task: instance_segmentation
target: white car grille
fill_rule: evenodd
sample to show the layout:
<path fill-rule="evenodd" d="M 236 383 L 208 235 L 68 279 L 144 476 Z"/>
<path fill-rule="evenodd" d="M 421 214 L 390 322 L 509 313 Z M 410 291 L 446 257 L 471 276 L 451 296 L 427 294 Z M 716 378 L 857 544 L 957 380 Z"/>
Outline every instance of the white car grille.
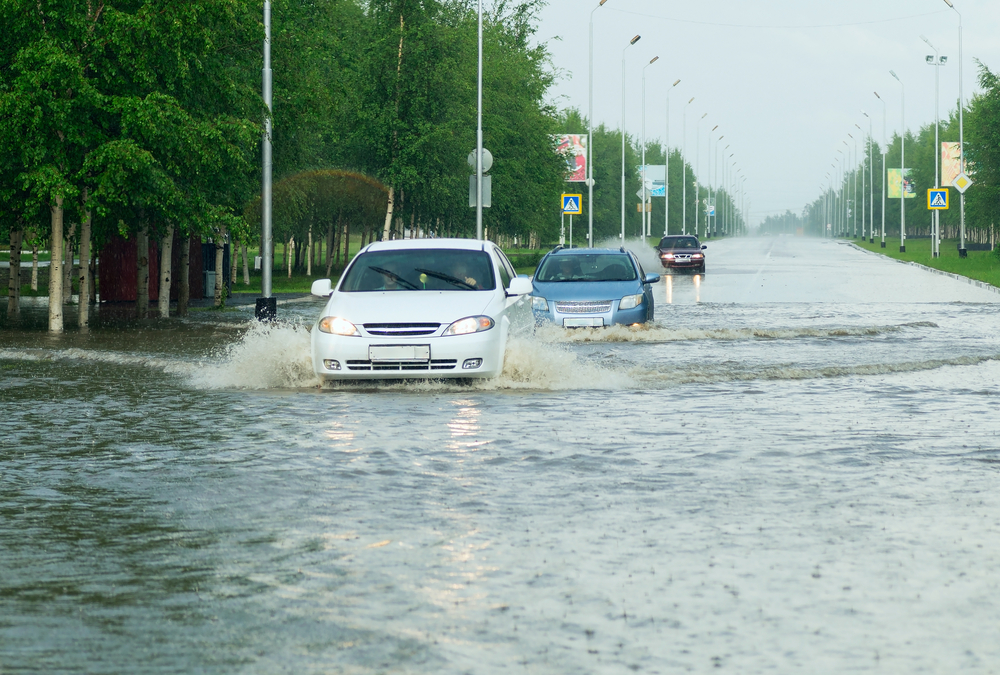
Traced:
<path fill-rule="evenodd" d="M 439 329 L 441 324 L 437 323 L 368 323 L 363 325 L 366 332 L 371 335 L 397 337 L 430 335 L 434 333 Z"/>
<path fill-rule="evenodd" d="M 396 362 L 374 362 L 367 360 L 346 360 L 347 369 L 353 371 L 415 371 L 452 370 L 457 367 L 457 360 L 449 359 L 432 360 L 428 363 Z"/>
<path fill-rule="evenodd" d="M 555 302 L 556 311 L 560 313 L 571 314 L 606 313 L 610 312 L 613 301 L 575 301 Z"/>

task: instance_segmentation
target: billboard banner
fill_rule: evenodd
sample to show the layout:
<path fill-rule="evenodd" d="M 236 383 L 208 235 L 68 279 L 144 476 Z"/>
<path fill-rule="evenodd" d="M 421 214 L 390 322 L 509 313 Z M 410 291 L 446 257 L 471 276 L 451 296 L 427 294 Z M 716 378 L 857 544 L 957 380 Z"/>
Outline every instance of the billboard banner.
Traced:
<path fill-rule="evenodd" d="M 586 165 L 587 155 L 587 134 L 566 134 L 553 136 L 557 152 L 565 157 L 567 162 L 567 182 L 585 182 L 587 178 L 587 169 Z"/>
<path fill-rule="evenodd" d="M 941 185 L 946 186 L 952 185 L 954 181 L 963 171 L 961 160 L 961 146 L 959 142 L 943 142 L 941 145 Z"/>
<path fill-rule="evenodd" d="M 636 165 L 636 173 L 644 183 L 646 187 L 648 197 L 665 197 L 665 187 L 666 165 Z"/>
<path fill-rule="evenodd" d="M 901 198 L 901 190 L 900 169 L 888 169 L 887 174 L 887 198 Z M 915 184 L 911 176 L 912 169 L 906 168 L 903 173 L 904 179 L 902 182 L 902 191 L 905 191 L 905 198 L 916 198 Z"/>

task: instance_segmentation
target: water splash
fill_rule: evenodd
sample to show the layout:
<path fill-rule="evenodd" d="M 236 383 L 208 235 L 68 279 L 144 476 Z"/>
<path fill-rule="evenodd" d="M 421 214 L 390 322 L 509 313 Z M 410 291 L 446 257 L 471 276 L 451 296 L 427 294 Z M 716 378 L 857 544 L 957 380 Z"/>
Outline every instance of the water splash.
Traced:
<path fill-rule="evenodd" d="M 192 386 L 202 389 L 220 389 L 227 388 L 250 389 L 298 388 L 319 386 L 320 382 L 312 369 L 309 327 L 301 325 L 278 322 L 270 324 L 253 321 L 240 340 L 225 347 L 212 361 L 199 363 L 197 367 L 186 374 L 186 378 Z"/>
<path fill-rule="evenodd" d="M 720 340 L 729 341 L 759 339 L 784 339 L 850 337 L 869 337 L 899 332 L 907 328 L 924 327 L 938 327 L 930 321 L 898 325 L 874 326 L 853 326 L 818 328 L 809 327 L 795 328 L 724 328 L 710 329 L 688 328 L 668 328 L 655 324 L 645 324 L 637 326 L 616 325 L 604 328 L 582 328 L 567 330 L 554 325 L 544 325 L 537 328 L 536 336 L 542 341 L 554 343 L 619 343 L 623 342 L 656 343 L 703 340 Z"/>

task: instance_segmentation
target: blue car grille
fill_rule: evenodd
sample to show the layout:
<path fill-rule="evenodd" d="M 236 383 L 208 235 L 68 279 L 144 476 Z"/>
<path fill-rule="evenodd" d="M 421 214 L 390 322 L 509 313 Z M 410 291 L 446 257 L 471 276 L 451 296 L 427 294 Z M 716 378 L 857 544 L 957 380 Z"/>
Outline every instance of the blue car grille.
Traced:
<path fill-rule="evenodd" d="M 610 312 L 613 300 L 605 301 L 568 301 L 555 303 L 556 311 L 560 313 L 573 314 L 604 313 Z"/>

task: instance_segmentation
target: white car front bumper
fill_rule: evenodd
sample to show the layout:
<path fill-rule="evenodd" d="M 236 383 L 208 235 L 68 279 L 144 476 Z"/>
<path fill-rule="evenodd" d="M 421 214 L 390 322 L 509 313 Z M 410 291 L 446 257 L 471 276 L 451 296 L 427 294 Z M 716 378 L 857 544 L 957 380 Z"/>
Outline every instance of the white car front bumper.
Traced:
<path fill-rule="evenodd" d="M 314 325 L 311 336 L 313 369 L 322 380 L 343 380 L 453 378 L 486 378 L 498 376 L 502 371 L 506 332 L 505 326 L 498 325 L 484 332 L 444 337 L 439 335 L 408 337 L 339 336 L 321 332 Z M 371 348 L 391 346 L 417 347 L 411 353 L 408 358 L 391 360 Z M 482 360 L 477 367 L 469 367 L 477 360 Z"/>

